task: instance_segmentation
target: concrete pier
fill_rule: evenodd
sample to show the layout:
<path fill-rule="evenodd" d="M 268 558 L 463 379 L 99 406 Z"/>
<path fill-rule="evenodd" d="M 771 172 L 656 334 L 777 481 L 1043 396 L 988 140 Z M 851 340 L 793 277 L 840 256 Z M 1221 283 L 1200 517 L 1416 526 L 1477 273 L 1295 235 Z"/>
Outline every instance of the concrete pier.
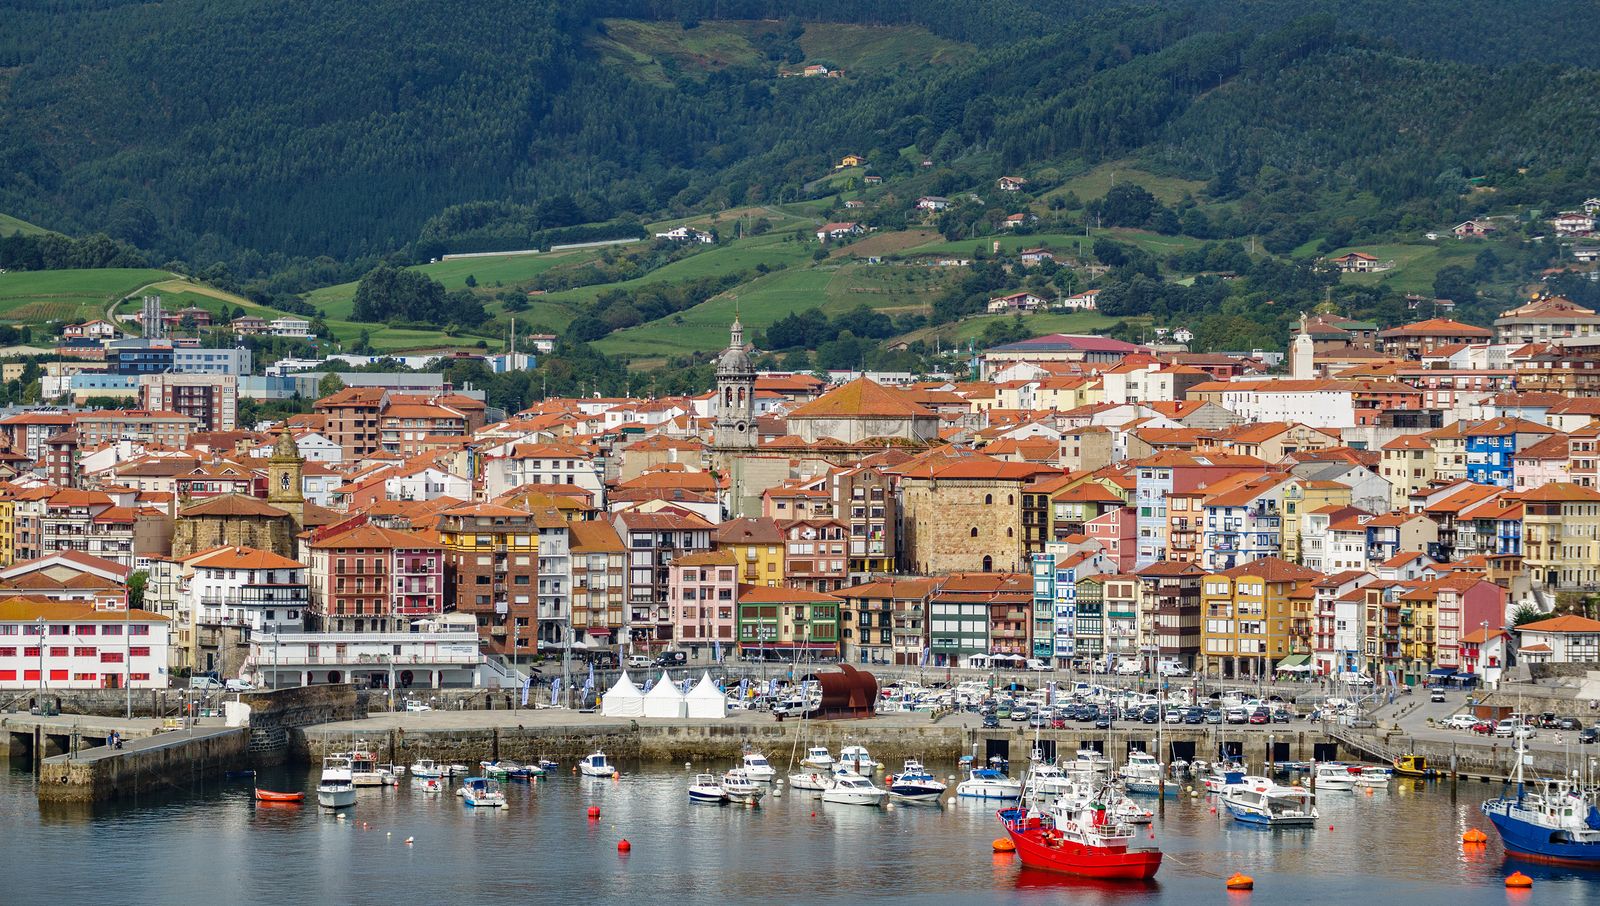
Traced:
<path fill-rule="evenodd" d="M 126 741 L 120 750 L 103 745 L 76 752 L 45 757 L 40 765 L 38 791 L 40 800 L 91 802 L 149 793 L 217 775 L 244 762 L 251 734 L 247 728 L 197 727 Z"/>

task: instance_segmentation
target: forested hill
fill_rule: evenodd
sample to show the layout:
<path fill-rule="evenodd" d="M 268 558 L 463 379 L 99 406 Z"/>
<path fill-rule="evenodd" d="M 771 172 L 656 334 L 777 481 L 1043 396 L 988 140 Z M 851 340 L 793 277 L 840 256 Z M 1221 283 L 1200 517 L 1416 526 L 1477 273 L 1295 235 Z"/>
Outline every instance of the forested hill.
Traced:
<path fill-rule="evenodd" d="M 109 233 L 165 258 L 227 263 L 243 275 L 268 273 L 293 258 L 361 258 L 470 236 L 515 245 L 582 223 L 638 221 L 699 210 L 795 199 L 844 152 L 867 152 L 883 173 L 911 173 L 924 155 L 939 166 L 926 187 L 952 189 L 1014 169 L 1135 155 L 1228 193 L 1287 170 L 1317 189 L 1370 188 L 1391 205 L 1427 208 L 1470 177 L 1494 172 L 1507 196 L 1590 180 L 1600 154 L 1600 77 L 1578 65 L 1593 52 L 1585 36 L 1598 11 L 1594 0 L 1552 0 L 1538 4 L 1256 0 L 943 0 L 935 4 L 886 0 L 241 0 L 0 0 L 0 210 L 56 230 Z M 845 67 L 844 79 L 779 78 L 781 71 L 809 62 Z"/>

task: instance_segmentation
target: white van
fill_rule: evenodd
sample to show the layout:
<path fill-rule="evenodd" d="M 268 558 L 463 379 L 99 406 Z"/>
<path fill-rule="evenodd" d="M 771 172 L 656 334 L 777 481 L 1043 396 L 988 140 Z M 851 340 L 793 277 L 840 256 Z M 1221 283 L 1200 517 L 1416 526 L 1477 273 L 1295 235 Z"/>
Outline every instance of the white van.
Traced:
<path fill-rule="evenodd" d="M 1116 675 L 1125 676 L 1136 676 L 1143 672 L 1142 667 L 1137 661 L 1129 661 L 1125 660 L 1116 664 L 1114 671 Z"/>
<path fill-rule="evenodd" d="M 1188 675 L 1188 671 L 1181 665 L 1174 661 L 1163 661 L 1157 664 L 1157 672 L 1159 676 L 1166 677 L 1183 677 Z"/>

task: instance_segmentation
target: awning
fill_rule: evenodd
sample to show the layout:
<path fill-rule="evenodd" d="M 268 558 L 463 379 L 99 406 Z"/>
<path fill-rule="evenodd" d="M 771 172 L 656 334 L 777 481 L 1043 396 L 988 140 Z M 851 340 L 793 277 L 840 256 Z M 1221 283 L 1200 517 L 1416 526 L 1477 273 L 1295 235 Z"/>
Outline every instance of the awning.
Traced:
<path fill-rule="evenodd" d="M 1287 672 L 1309 671 L 1311 669 L 1309 665 L 1310 654 L 1292 654 L 1282 659 L 1277 663 L 1276 670 Z"/>
<path fill-rule="evenodd" d="M 1452 668 L 1437 668 L 1430 671 L 1430 676 L 1452 676 L 1456 671 Z"/>

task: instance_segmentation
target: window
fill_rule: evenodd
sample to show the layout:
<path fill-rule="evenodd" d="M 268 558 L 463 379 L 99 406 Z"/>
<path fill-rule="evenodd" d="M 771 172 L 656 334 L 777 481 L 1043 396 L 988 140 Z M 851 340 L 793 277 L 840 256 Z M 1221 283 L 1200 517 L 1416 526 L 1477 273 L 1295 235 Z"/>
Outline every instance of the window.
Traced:
<path fill-rule="evenodd" d="M 978 530 L 975 526 L 970 528 L 969 535 L 970 537 L 974 538 L 978 537 Z"/>

